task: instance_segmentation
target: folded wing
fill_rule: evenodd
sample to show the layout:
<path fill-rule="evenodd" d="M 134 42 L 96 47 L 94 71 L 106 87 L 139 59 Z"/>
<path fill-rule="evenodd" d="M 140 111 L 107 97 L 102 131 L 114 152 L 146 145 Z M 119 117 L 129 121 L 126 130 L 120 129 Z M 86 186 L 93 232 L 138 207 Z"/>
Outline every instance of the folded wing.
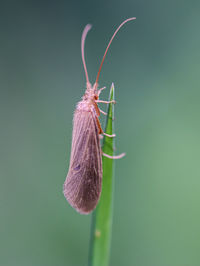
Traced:
<path fill-rule="evenodd" d="M 96 206 L 98 202 L 101 192 L 102 176 L 102 167 L 101 150 L 99 138 L 98 128 L 95 115 L 94 116 L 93 112 L 76 110 L 74 115 L 73 130 L 72 143 L 70 164 L 69 171 L 64 184 L 64 194 L 71 206 L 81 213 L 86 214 L 92 211 Z"/>

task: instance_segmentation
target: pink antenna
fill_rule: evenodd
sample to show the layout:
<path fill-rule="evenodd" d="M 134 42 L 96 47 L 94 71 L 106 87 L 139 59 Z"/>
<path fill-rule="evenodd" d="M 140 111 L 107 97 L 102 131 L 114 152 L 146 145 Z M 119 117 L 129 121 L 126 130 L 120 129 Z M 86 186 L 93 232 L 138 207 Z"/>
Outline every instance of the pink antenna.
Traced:
<path fill-rule="evenodd" d="M 123 25 L 129 21 L 137 19 L 134 17 L 127 19 L 121 23 L 114 33 L 112 37 L 109 42 L 104 54 L 103 58 L 100 65 L 96 80 L 95 84 L 96 82 L 96 86 L 97 85 L 99 78 L 99 77 L 103 63 L 105 59 L 107 52 L 115 36 L 119 30 Z"/>
<path fill-rule="evenodd" d="M 87 85 L 89 82 L 88 74 L 85 61 L 84 50 L 85 41 L 87 34 L 91 28 L 93 26 L 89 24 L 87 24 L 84 29 L 83 34 L 82 32 L 81 44 L 81 48 L 82 60 L 84 68 L 86 79 Z"/>

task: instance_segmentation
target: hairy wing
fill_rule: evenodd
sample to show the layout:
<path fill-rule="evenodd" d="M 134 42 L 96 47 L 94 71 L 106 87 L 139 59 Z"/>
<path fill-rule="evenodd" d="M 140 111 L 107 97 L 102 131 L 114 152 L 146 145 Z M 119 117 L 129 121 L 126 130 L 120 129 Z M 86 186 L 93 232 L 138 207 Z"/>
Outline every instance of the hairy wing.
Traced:
<path fill-rule="evenodd" d="M 98 128 L 95 115 L 92 112 L 76 110 L 74 117 L 73 130 L 72 143 L 70 165 L 68 174 L 66 180 L 64 184 L 64 194 L 71 206 L 75 208 L 78 212 L 83 213 L 88 213 L 92 211 L 96 206 L 98 202 L 101 192 L 102 174 L 102 164 L 100 143 L 99 139 Z"/>

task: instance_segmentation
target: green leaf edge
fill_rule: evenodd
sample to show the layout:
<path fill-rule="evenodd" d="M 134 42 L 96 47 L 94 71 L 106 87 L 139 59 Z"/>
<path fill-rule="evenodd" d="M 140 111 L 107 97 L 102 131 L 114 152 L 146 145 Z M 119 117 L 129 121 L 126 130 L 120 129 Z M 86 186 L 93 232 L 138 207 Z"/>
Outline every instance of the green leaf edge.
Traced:
<path fill-rule="evenodd" d="M 106 157 L 102 156 L 103 169 L 102 190 L 100 200 L 95 210 L 92 215 L 91 234 L 90 244 L 89 251 L 89 266 L 105 266 L 109 265 L 110 250 L 112 229 L 113 203 L 113 191 L 114 185 L 113 170 L 114 164 L 113 160 Z M 107 115 L 106 120 L 105 133 L 109 134 L 113 134 L 113 129 L 114 103 L 109 103 L 107 110 Z M 104 136 L 102 150 L 103 152 L 112 156 L 114 148 L 114 139 Z M 114 84 L 112 83 L 110 90 L 109 101 L 114 100 Z"/>

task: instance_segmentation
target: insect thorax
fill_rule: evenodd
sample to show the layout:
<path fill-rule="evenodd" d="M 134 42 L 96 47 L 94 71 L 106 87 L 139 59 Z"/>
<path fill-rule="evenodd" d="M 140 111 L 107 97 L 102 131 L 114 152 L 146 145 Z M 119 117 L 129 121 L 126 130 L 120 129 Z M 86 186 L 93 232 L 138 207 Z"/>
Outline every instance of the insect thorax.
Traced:
<path fill-rule="evenodd" d="M 77 104 L 77 108 L 78 110 L 87 111 L 92 111 L 94 110 L 95 100 L 97 100 L 99 98 L 98 95 L 97 84 L 95 83 L 92 88 L 91 83 L 87 83 L 86 86 L 87 88 L 84 95 L 83 96 L 81 101 Z"/>

